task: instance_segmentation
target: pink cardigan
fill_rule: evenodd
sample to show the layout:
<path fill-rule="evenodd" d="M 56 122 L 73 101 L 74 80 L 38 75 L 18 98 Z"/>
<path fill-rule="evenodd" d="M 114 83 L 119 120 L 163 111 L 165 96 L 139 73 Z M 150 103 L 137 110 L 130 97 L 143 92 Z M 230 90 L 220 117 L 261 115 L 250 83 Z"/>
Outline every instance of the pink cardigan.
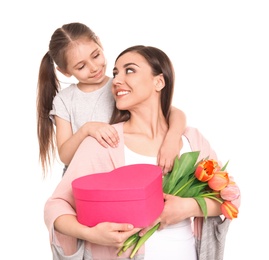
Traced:
<path fill-rule="evenodd" d="M 93 173 L 104 172 L 110 171 L 125 164 L 124 149 L 123 122 L 114 125 L 120 137 L 120 142 L 117 148 L 103 148 L 93 137 L 87 137 L 79 147 L 64 176 L 52 195 L 46 202 L 44 212 L 44 219 L 50 235 L 50 241 L 55 259 L 65 259 L 64 255 L 70 257 L 67 259 L 78 259 L 79 249 L 84 252 L 84 259 L 88 259 L 85 254 L 92 255 L 90 259 L 100 259 L 104 260 L 115 259 L 117 252 L 115 248 L 107 247 L 80 241 L 80 248 L 79 248 L 77 239 L 63 235 L 54 230 L 54 222 L 60 215 L 69 214 L 76 215 L 74 199 L 72 193 L 71 182 L 75 179 L 81 176 Z M 210 146 L 208 142 L 196 128 L 188 127 L 184 134 L 187 138 L 193 151 L 200 151 L 200 159 L 204 158 L 208 156 L 213 159 L 217 160 L 217 156 Z M 130 254 L 130 250 L 125 253 L 120 258 L 126 259 L 126 256 Z M 143 254 L 143 246 L 139 252 L 139 253 Z M 70 258 L 72 254 L 74 258 Z"/>

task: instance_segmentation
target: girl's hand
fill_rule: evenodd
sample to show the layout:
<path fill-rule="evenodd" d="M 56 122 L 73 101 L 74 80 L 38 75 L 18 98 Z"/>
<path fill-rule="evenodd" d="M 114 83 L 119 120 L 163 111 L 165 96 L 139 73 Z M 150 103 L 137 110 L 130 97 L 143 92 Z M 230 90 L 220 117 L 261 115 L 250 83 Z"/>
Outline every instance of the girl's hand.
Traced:
<path fill-rule="evenodd" d="M 179 152 L 182 146 L 182 140 L 181 138 L 179 142 L 175 141 L 175 138 L 171 136 L 171 138 L 167 133 L 167 135 L 159 150 L 157 158 L 157 162 L 158 164 L 162 169 L 164 175 L 171 171 L 173 167 L 175 157 L 179 155 Z"/>
<path fill-rule="evenodd" d="M 161 147 L 160 147 L 157 160 L 157 164 L 162 168 L 163 172 L 163 174 L 166 174 L 172 170 L 173 165 L 175 157 L 180 155 L 179 154 L 183 144 L 181 138 L 185 130 L 186 126 L 186 118 L 185 113 L 181 110 L 172 106 L 171 109 L 169 117 L 169 128 Z"/>
<path fill-rule="evenodd" d="M 89 122 L 88 125 L 88 135 L 89 135 L 95 138 L 100 144 L 106 148 L 109 146 L 113 147 L 113 148 L 117 147 L 117 146 L 119 142 L 119 137 L 117 132 L 114 127 L 107 123 L 99 122 Z"/>

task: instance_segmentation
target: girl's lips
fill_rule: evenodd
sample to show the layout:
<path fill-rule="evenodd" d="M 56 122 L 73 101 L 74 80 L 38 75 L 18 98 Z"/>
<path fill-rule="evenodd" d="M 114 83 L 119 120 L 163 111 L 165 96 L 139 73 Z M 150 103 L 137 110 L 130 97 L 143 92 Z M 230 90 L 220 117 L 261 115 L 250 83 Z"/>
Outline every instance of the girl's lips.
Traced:
<path fill-rule="evenodd" d="M 104 69 L 100 69 L 102 70 L 98 70 L 100 71 L 93 76 L 91 77 L 96 79 L 99 78 L 100 78 L 104 76 L 105 76 L 105 70 Z"/>
<path fill-rule="evenodd" d="M 92 77 L 95 78 L 100 78 L 98 77 L 102 76 L 102 71 L 101 71 L 94 76 Z"/>

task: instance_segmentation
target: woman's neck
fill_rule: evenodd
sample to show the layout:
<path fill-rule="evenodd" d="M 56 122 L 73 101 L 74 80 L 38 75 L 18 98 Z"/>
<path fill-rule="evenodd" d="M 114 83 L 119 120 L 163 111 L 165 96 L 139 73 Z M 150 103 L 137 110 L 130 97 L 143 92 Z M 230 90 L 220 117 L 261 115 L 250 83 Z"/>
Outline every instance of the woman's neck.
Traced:
<path fill-rule="evenodd" d="M 124 123 L 124 142 L 127 147 L 131 150 L 140 154 L 148 156 L 157 156 L 157 154 L 166 134 L 168 130 L 168 126 L 163 116 L 153 116 L 153 112 L 149 115 L 143 115 L 143 117 L 139 116 L 132 112 L 131 119 Z"/>

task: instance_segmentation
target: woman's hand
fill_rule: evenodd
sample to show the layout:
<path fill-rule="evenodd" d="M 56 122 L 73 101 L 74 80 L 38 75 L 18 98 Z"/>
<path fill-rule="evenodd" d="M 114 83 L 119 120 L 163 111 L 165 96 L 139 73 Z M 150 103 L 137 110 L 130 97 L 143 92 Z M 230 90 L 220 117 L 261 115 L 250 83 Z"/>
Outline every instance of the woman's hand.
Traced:
<path fill-rule="evenodd" d="M 105 246 L 110 246 L 118 248 L 122 247 L 125 240 L 129 238 L 132 235 L 138 232 L 141 228 L 134 228 L 133 225 L 129 224 L 115 223 L 103 222 L 105 223 L 100 223 L 95 226 L 90 228 L 91 230 L 88 235 L 86 240 L 90 242 Z"/>
<path fill-rule="evenodd" d="M 181 197 L 168 194 L 164 194 L 165 206 L 163 211 L 160 216 L 160 220 L 161 224 L 159 228 L 159 230 L 160 230 L 166 227 L 166 226 L 178 223 L 188 218 L 193 216 L 192 212 L 194 212 L 194 208 L 198 207 L 197 203 L 194 199 L 190 198 L 183 198 Z"/>
<path fill-rule="evenodd" d="M 106 222 L 100 223 L 93 227 L 89 227 L 82 224 L 78 222 L 76 216 L 72 215 L 65 214 L 60 216 L 55 220 L 54 225 L 55 229 L 59 232 L 68 236 L 74 237 L 97 244 L 105 246 L 110 246 L 115 247 L 118 249 L 121 247 L 127 238 L 141 230 L 141 228 L 134 228 L 133 225 L 126 223 L 114 223 Z"/>
<path fill-rule="evenodd" d="M 157 229 L 160 230 L 164 228 L 169 225 L 175 224 L 193 216 L 192 214 L 198 206 L 197 202 L 194 199 L 190 198 L 181 198 L 181 197 L 168 194 L 164 194 L 164 198 L 165 202 L 164 208 L 160 216 L 149 226 L 145 228 L 140 231 L 139 235 L 142 236 L 150 229 L 158 223 L 160 222 L 160 227 Z"/>

